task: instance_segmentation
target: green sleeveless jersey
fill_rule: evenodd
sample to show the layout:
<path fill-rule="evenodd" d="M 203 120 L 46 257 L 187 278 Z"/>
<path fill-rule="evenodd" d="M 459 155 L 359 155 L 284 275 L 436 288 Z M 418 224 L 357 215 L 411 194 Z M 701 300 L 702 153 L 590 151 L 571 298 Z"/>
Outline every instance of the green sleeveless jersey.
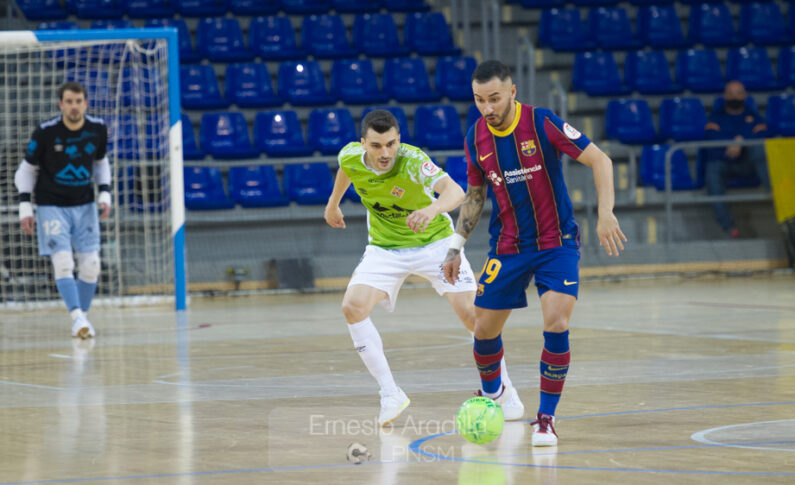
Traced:
<path fill-rule="evenodd" d="M 446 213 L 437 215 L 429 224 L 425 232 L 415 233 L 406 225 L 406 218 L 412 212 L 429 206 L 435 199 L 432 188 L 435 182 L 448 175 L 442 170 L 419 148 L 402 143 L 398 150 L 395 163 L 391 170 L 380 175 L 365 164 L 364 157 L 365 150 L 359 142 L 352 142 L 345 146 L 338 155 L 339 166 L 351 180 L 355 189 L 368 211 L 367 217 L 369 240 L 370 244 L 389 249 L 420 247 L 447 237 L 453 234 L 453 221 Z"/>

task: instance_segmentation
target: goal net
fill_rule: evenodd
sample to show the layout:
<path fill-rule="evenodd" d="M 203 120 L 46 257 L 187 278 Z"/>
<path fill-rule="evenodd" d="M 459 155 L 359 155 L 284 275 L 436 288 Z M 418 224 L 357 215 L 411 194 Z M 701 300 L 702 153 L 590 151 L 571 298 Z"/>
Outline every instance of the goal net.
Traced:
<path fill-rule="evenodd" d="M 36 237 L 22 233 L 18 219 L 18 194 L 14 184 L 14 175 L 34 130 L 41 122 L 59 115 L 57 88 L 66 81 L 78 81 L 86 88 L 89 107 L 86 114 L 102 118 L 108 127 L 108 154 L 113 174 L 112 191 L 114 206 L 110 217 L 101 221 L 101 272 L 95 304 L 118 305 L 174 300 L 178 310 L 185 307 L 184 236 L 181 139 L 176 34 L 174 29 L 120 29 L 104 31 L 48 31 L 0 33 L 0 309 L 26 309 L 61 305 L 49 258 L 39 256 Z"/>

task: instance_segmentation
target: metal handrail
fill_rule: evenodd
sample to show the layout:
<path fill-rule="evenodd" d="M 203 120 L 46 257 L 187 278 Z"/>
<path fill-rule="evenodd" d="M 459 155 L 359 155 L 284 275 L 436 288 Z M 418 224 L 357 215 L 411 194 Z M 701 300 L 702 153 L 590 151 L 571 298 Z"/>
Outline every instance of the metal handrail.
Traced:
<path fill-rule="evenodd" d="M 629 202 L 634 204 L 637 200 L 637 187 L 638 161 L 638 147 L 630 145 L 626 145 L 607 141 L 598 144 L 603 151 L 616 152 L 623 152 L 627 155 L 629 160 L 628 173 L 628 180 Z"/>
<path fill-rule="evenodd" d="M 529 36 L 525 35 L 518 38 L 518 47 L 516 50 L 516 83 L 520 92 L 518 98 L 523 102 L 533 105 L 535 104 L 536 74 L 535 68 L 536 58 L 535 48 L 530 40 Z"/>

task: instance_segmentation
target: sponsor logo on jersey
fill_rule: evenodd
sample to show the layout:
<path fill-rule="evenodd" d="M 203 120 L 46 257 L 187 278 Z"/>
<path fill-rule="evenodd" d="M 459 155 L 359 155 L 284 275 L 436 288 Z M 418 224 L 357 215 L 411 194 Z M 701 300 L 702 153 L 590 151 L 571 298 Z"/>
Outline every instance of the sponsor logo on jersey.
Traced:
<path fill-rule="evenodd" d="M 539 171 L 543 168 L 538 164 L 531 167 L 524 167 L 520 169 L 511 170 L 504 173 L 506 183 L 510 184 L 526 180 L 530 180 L 533 178 L 531 173 Z"/>
<path fill-rule="evenodd" d="M 525 156 L 529 157 L 536 153 L 536 149 L 535 140 L 528 140 L 521 142 L 521 151 Z"/>
<path fill-rule="evenodd" d="M 492 171 L 491 170 L 487 176 L 487 177 L 492 183 L 495 186 L 499 186 L 503 181 L 503 180 L 496 172 Z"/>
<path fill-rule="evenodd" d="M 69 163 L 65 168 L 58 172 L 55 176 L 55 181 L 61 185 L 74 186 L 79 186 L 88 185 L 90 182 L 90 174 L 86 168 L 82 166 L 76 168 L 76 167 Z"/>
<path fill-rule="evenodd" d="M 85 150 L 86 154 L 90 155 L 95 152 L 96 148 L 94 144 L 90 142 L 88 142 L 84 147 L 84 152 Z"/>
<path fill-rule="evenodd" d="M 397 186 L 394 186 L 391 191 L 391 194 L 396 197 L 400 198 L 404 195 L 405 191 L 404 189 Z"/>
<path fill-rule="evenodd" d="M 37 144 L 36 140 L 31 140 L 28 145 L 26 153 L 28 157 L 32 157 L 35 153 L 36 147 L 37 149 Z"/>
<path fill-rule="evenodd" d="M 68 145 L 64 151 L 70 158 L 75 159 L 79 157 L 80 156 L 78 147 L 75 145 Z"/>
<path fill-rule="evenodd" d="M 54 151 L 57 152 L 62 152 L 63 150 L 63 145 L 61 144 L 55 144 L 54 147 Z"/>
<path fill-rule="evenodd" d="M 427 161 L 422 164 L 421 169 L 422 173 L 427 177 L 431 177 L 435 175 L 440 171 L 439 167 L 435 165 L 432 161 Z"/>
<path fill-rule="evenodd" d="M 487 158 L 493 154 L 493 152 L 491 152 L 487 154 L 479 157 L 480 162 L 481 161 L 483 161 Z"/>
<path fill-rule="evenodd" d="M 574 140 L 579 139 L 582 135 L 581 133 L 567 123 L 563 123 L 563 130 L 567 137 L 568 137 L 572 140 Z"/>

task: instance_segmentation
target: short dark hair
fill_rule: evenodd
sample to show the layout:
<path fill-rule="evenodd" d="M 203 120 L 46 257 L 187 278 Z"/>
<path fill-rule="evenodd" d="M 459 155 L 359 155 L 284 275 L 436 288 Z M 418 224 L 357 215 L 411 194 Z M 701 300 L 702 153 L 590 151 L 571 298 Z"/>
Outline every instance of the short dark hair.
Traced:
<path fill-rule="evenodd" d="M 361 123 L 361 131 L 362 137 L 365 137 L 369 129 L 373 129 L 376 133 L 385 133 L 394 127 L 399 134 L 400 130 L 399 124 L 395 116 L 390 112 L 386 110 L 377 110 L 379 109 L 368 112 L 364 117 Z"/>
<path fill-rule="evenodd" d="M 66 82 L 60 86 L 58 92 L 59 100 L 63 100 L 63 96 L 65 91 L 69 91 L 77 93 L 82 93 L 86 98 L 86 91 L 84 87 L 81 83 L 73 81 L 69 81 L 71 82 Z"/>
<path fill-rule="evenodd" d="M 481 84 L 489 82 L 492 79 L 496 77 L 501 81 L 511 78 L 511 71 L 510 67 L 498 60 L 488 60 L 479 64 L 473 73 L 472 80 Z"/>

